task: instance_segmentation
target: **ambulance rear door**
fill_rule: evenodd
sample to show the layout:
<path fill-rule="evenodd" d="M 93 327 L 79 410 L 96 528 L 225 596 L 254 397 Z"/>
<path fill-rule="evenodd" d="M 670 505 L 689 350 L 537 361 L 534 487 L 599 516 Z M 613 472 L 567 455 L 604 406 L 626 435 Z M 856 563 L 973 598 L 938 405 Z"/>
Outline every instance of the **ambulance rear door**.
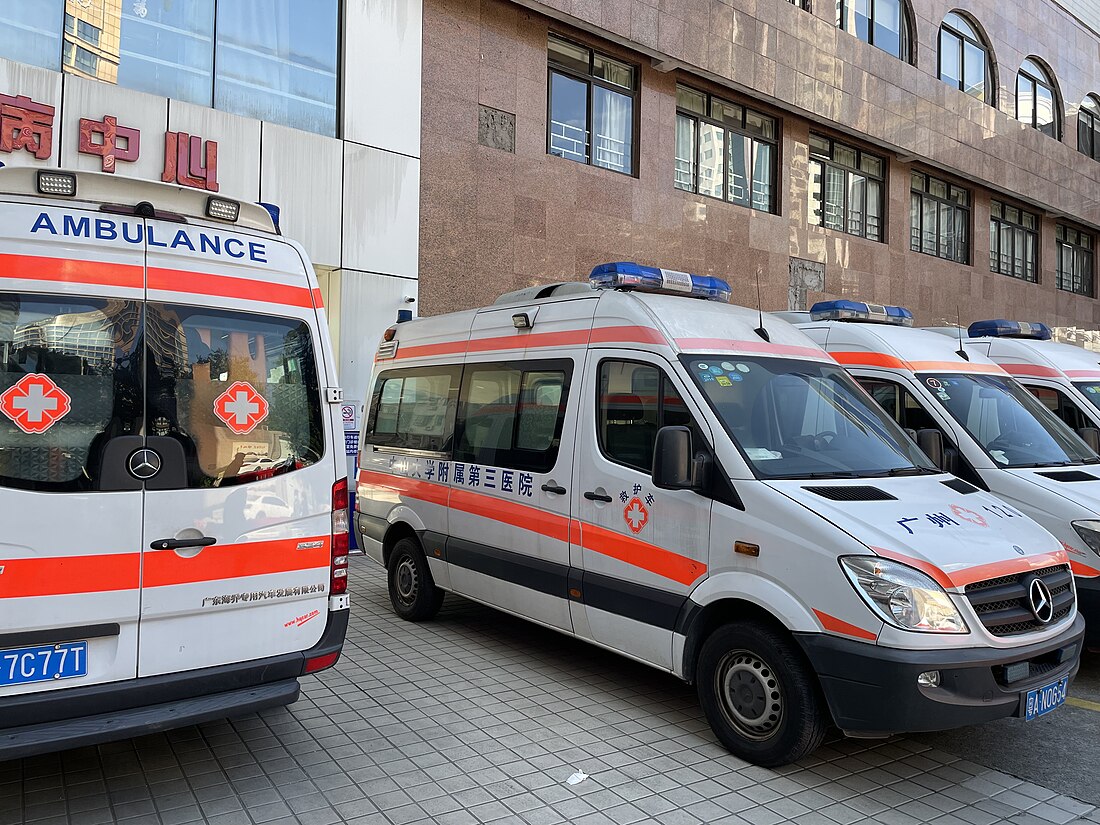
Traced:
<path fill-rule="evenodd" d="M 334 406 L 326 403 L 325 387 L 336 383 L 325 365 L 311 278 L 297 249 L 274 236 L 222 227 L 147 221 L 147 440 L 163 465 L 146 483 L 145 554 L 138 672 L 142 677 L 273 656 L 309 648 L 320 638 L 326 625 L 329 582 L 332 489 L 337 476 L 333 445 Z"/>
<path fill-rule="evenodd" d="M 15 695 L 131 679 L 136 675 L 141 563 L 142 485 L 125 471 L 128 455 L 141 444 L 142 355 L 141 346 L 143 281 L 142 248 L 106 227 L 114 222 L 97 212 L 73 206 L 45 207 L 29 202 L 0 202 L 0 511 L 0 706 Z M 15 705 L 0 713 L 0 728 L 35 722 Z"/>

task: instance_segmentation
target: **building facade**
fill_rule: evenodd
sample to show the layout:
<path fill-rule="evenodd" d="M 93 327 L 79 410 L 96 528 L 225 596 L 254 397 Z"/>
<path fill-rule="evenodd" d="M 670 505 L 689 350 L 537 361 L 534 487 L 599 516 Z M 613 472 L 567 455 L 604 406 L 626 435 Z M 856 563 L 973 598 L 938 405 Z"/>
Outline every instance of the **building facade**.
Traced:
<path fill-rule="evenodd" d="M 966 323 L 985 316 L 1037 319 L 1082 335 L 1100 322 L 1095 248 L 1100 221 L 1100 41 L 1087 0 L 911 0 L 425 0 L 420 269 L 422 309 L 425 314 L 476 306 L 519 286 L 582 278 L 600 261 L 631 260 L 728 279 L 737 302 L 771 310 L 804 308 L 816 300 L 837 297 L 909 306 L 920 324 Z"/>
<path fill-rule="evenodd" d="M 359 400 L 368 382 L 378 337 L 400 308 L 414 307 L 417 297 L 420 164 L 421 0 L 37 0 L 0 4 L 0 163 L 6 165 L 59 166 L 178 183 L 237 199 L 270 203 L 279 207 L 282 232 L 304 244 L 319 274 L 347 397 Z"/>

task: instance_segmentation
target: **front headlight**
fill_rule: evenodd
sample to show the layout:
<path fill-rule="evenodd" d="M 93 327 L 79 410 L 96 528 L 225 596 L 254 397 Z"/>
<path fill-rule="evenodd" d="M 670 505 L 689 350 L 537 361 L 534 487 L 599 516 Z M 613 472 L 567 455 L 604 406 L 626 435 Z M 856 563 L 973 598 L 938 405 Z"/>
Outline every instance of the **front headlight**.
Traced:
<path fill-rule="evenodd" d="M 864 601 L 887 623 L 905 630 L 944 633 L 969 633 L 968 627 L 945 590 L 924 573 L 902 564 L 871 556 L 852 556 L 840 558 L 842 568 Z"/>
<path fill-rule="evenodd" d="M 1096 520 L 1080 520 L 1071 523 L 1075 530 L 1081 538 L 1092 551 L 1100 556 L 1100 521 Z"/>

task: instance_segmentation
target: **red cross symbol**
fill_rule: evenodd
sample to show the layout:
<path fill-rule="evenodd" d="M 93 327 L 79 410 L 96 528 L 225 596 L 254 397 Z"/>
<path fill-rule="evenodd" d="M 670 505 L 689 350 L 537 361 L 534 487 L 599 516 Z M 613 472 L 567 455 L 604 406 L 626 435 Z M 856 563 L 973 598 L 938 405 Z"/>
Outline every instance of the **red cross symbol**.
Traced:
<path fill-rule="evenodd" d="M 638 497 L 633 497 L 627 504 L 624 509 L 624 519 L 629 529 L 636 534 L 640 532 L 648 522 L 649 515 L 646 507 Z"/>
<path fill-rule="evenodd" d="M 237 381 L 214 400 L 214 411 L 216 416 L 223 421 L 232 432 L 239 435 L 248 434 L 267 417 L 269 410 L 268 402 L 247 382 Z"/>
<path fill-rule="evenodd" d="M 43 433 L 71 410 L 70 396 L 61 389 L 54 381 L 44 374 L 28 374 L 0 395 L 0 412 L 12 420 L 19 429 L 26 433 L 35 434 Z"/>

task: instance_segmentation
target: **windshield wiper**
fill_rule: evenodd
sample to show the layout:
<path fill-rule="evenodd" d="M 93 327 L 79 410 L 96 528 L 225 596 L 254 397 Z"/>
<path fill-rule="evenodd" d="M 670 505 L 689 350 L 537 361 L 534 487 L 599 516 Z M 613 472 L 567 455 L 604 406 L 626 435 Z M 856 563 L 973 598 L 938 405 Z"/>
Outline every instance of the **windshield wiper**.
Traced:
<path fill-rule="evenodd" d="M 863 474 L 861 477 L 871 478 L 876 477 L 893 477 L 938 474 L 944 471 L 925 467 L 912 466 L 910 467 L 901 467 L 879 472 Z"/>
<path fill-rule="evenodd" d="M 819 479 L 842 478 L 859 478 L 863 476 L 853 471 L 830 471 L 828 472 L 819 472 L 797 473 L 769 476 L 768 479 L 781 480 L 804 480 Z"/>

